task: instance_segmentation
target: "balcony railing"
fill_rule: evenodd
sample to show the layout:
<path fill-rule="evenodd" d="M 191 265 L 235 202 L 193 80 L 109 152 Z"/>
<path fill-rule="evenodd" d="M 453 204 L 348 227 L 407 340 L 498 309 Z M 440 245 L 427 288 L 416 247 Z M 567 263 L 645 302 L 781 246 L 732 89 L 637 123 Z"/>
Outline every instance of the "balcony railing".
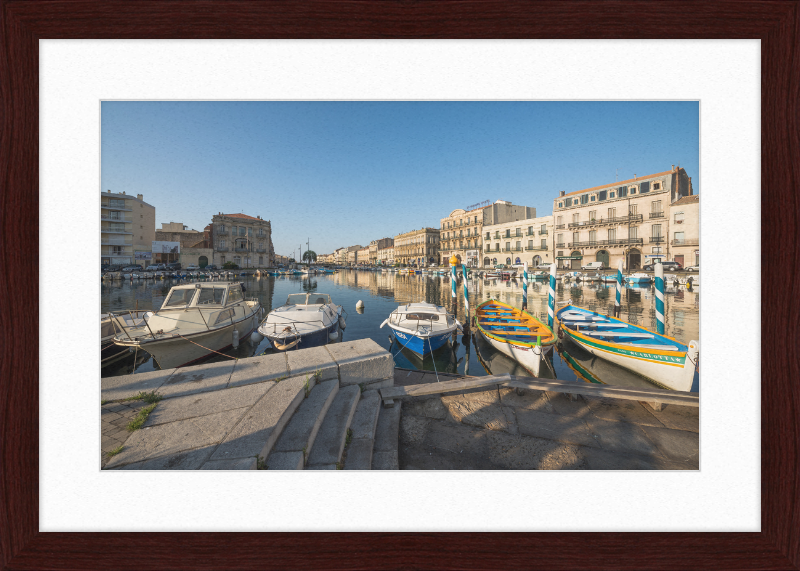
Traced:
<path fill-rule="evenodd" d="M 524 248 L 520 247 L 512 247 L 510 248 L 504 248 L 503 251 L 506 252 L 522 252 Z"/>
<path fill-rule="evenodd" d="M 101 245 L 105 246 L 106 245 L 117 245 L 132 246 L 132 241 L 119 240 L 109 239 L 101 239 Z"/>
<path fill-rule="evenodd" d="M 641 222 L 643 219 L 643 214 L 634 214 L 628 216 L 596 219 L 587 221 L 569 223 L 569 228 L 592 226 L 592 225 L 613 224 L 620 224 L 637 222 Z"/>
<path fill-rule="evenodd" d="M 218 235 L 228 235 L 229 233 L 229 231 L 224 229 L 216 229 L 218 230 L 214 230 L 214 233 Z"/>
<path fill-rule="evenodd" d="M 561 242 L 563 243 L 557 243 L 556 246 L 558 248 L 565 248 L 565 243 Z"/>
<path fill-rule="evenodd" d="M 629 245 L 643 244 L 643 238 L 623 238 L 621 239 L 594 241 L 582 241 L 569 243 L 569 248 L 580 247 L 597 247 L 602 246 Z"/>
<path fill-rule="evenodd" d="M 563 224 L 559 224 L 554 227 L 557 229 L 564 229 L 565 227 L 565 225 Z"/>
<path fill-rule="evenodd" d="M 109 215 L 101 214 L 101 220 L 106 221 L 124 223 L 133 223 L 132 219 L 121 217 L 114 217 Z"/>
<path fill-rule="evenodd" d="M 225 247 L 218 247 L 214 250 L 221 252 L 225 252 L 229 251 L 229 249 L 226 245 Z"/>
<path fill-rule="evenodd" d="M 699 239 L 675 239 L 670 243 L 674 246 L 699 246 Z"/>
<path fill-rule="evenodd" d="M 665 237 L 661 236 L 652 236 L 654 237 L 650 237 L 649 242 L 652 243 L 662 243 L 665 241 Z"/>
<path fill-rule="evenodd" d="M 651 219 L 664 217 L 664 212 L 650 212 L 649 217 Z"/>
<path fill-rule="evenodd" d="M 540 229 L 539 234 L 540 235 L 548 235 L 548 231 L 547 230 L 541 231 Z"/>
<path fill-rule="evenodd" d="M 525 236 L 534 236 L 535 234 L 535 232 L 531 231 L 526 231 Z"/>
<path fill-rule="evenodd" d="M 543 251 L 549 249 L 545 246 L 546 247 L 538 246 L 529 246 L 524 248 L 527 251 Z"/>
<path fill-rule="evenodd" d="M 256 252 L 260 253 L 264 253 L 266 252 L 266 248 L 256 248 Z"/>
<path fill-rule="evenodd" d="M 494 238 L 495 239 L 500 239 L 501 237 L 499 232 L 496 232 Z"/>
<path fill-rule="evenodd" d="M 111 229 L 101 228 L 101 234 L 118 234 L 133 235 L 133 233 L 131 232 L 126 231 L 122 230 L 115 230 Z"/>

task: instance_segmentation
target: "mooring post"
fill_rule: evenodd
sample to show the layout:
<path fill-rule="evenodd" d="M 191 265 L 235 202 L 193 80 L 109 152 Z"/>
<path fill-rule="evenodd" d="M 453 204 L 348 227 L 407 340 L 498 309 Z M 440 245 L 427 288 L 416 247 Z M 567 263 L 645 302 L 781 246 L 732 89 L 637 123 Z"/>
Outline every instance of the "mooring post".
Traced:
<path fill-rule="evenodd" d="M 655 266 L 655 284 L 657 331 L 660 335 L 665 335 L 664 310 L 664 289 L 663 266 L 659 260 Z"/>
<path fill-rule="evenodd" d="M 463 328 L 463 332 L 465 336 L 470 336 L 470 308 L 469 304 L 468 283 L 467 270 L 466 266 L 462 263 L 463 283 L 464 298 L 465 316 L 465 323 Z"/>
<path fill-rule="evenodd" d="M 551 263 L 550 268 L 549 288 L 548 297 L 548 326 L 552 329 L 554 326 L 554 312 L 555 300 L 556 278 L 556 263 Z"/>
<path fill-rule="evenodd" d="M 622 274 L 623 262 L 620 258 L 618 265 L 616 280 L 616 294 L 614 310 L 614 317 L 620 318 L 621 314 L 621 302 L 622 280 Z"/>
<path fill-rule="evenodd" d="M 528 266 L 527 262 L 524 262 L 523 267 L 523 295 L 522 310 L 525 311 L 527 310 L 527 299 L 528 277 L 528 271 L 527 273 Z"/>

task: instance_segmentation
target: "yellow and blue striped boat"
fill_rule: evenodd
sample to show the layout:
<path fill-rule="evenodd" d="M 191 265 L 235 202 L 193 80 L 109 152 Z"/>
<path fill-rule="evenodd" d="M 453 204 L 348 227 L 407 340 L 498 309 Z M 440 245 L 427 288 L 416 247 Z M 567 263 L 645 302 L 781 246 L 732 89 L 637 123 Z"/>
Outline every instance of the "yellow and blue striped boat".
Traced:
<path fill-rule="evenodd" d="M 510 305 L 494 300 L 489 300 L 476 307 L 476 324 L 481 335 L 492 347 L 515 360 L 536 377 L 539 375 L 542 356 L 551 351 L 556 341 L 556 337 L 550 328 L 533 316 Z"/>
<path fill-rule="evenodd" d="M 591 353 L 643 376 L 663 387 L 681 391 L 690 391 L 699 354 L 699 342 L 692 340 L 687 346 L 673 338 L 653 332 L 639 326 L 583 308 L 568 305 L 556 312 L 556 323 L 559 336 L 565 336 Z"/>

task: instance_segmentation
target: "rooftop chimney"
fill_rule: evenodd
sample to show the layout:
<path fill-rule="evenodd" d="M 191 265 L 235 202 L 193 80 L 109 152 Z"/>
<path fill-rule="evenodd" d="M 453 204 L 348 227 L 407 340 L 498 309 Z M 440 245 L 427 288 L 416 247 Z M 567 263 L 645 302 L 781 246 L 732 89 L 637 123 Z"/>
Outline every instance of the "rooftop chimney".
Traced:
<path fill-rule="evenodd" d="M 125 195 L 126 194 L 125 191 L 122 191 L 122 194 Z"/>
<path fill-rule="evenodd" d="M 672 171 L 675 171 L 675 166 L 673 163 L 672 167 Z"/>
<path fill-rule="evenodd" d="M 560 191 L 559 196 L 559 197 L 563 197 L 565 195 L 565 191 Z"/>
<path fill-rule="evenodd" d="M 137 194 L 137 199 L 144 201 L 143 200 L 143 195 L 141 194 Z"/>

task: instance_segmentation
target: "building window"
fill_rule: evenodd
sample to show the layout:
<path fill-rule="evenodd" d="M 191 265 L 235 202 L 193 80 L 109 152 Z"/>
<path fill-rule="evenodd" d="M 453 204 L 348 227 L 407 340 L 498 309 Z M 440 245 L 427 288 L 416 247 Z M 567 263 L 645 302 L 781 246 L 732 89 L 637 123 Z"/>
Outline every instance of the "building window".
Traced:
<path fill-rule="evenodd" d="M 516 250 L 521 250 L 521 241 L 517 241 L 516 244 Z"/>
<path fill-rule="evenodd" d="M 573 242 L 579 242 L 579 232 L 574 232 L 573 235 Z"/>
<path fill-rule="evenodd" d="M 629 208 L 629 215 L 634 216 L 636 216 L 638 212 L 638 205 L 636 204 L 631 204 Z"/>
<path fill-rule="evenodd" d="M 627 196 L 627 188 L 625 187 L 618 187 L 617 192 L 617 196 L 621 198 Z"/>
<path fill-rule="evenodd" d="M 226 241 L 223 239 L 219 241 L 219 247 L 221 248 L 225 248 L 226 246 Z"/>
<path fill-rule="evenodd" d="M 602 191 L 601 190 L 598 194 L 598 199 L 599 201 L 603 201 L 607 199 L 607 194 L 608 194 L 606 190 Z"/>
<path fill-rule="evenodd" d="M 578 223 L 579 221 L 579 215 L 580 214 L 576 213 L 574 214 L 572 219 L 573 223 Z"/>
<path fill-rule="evenodd" d="M 662 190 L 662 185 L 661 181 L 654 181 L 653 184 L 653 191 L 658 191 Z"/>
<path fill-rule="evenodd" d="M 629 186 L 628 189 L 629 194 L 632 195 L 636 194 L 637 188 L 636 186 Z"/>
<path fill-rule="evenodd" d="M 563 206 L 563 202 L 559 202 L 558 205 L 559 208 L 562 208 Z"/>
<path fill-rule="evenodd" d="M 522 228 L 516 228 L 515 231 L 515 236 L 518 237 L 522 236 L 521 229 Z"/>
<path fill-rule="evenodd" d="M 557 234 L 556 239 L 557 243 L 559 244 L 563 244 L 563 234 Z"/>
<path fill-rule="evenodd" d="M 660 238 L 662 234 L 661 233 L 661 225 L 659 224 L 653 224 L 651 228 L 651 236 L 655 238 Z"/>
<path fill-rule="evenodd" d="M 616 239 L 616 229 L 609 229 L 608 232 L 608 239 L 609 243 L 613 243 Z"/>
<path fill-rule="evenodd" d="M 674 223 L 677 224 L 682 224 L 684 221 L 684 212 L 676 212 L 674 215 Z"/>
<path fill-rule="evenodd" d="M 589 241 L 592 242 L 596 242 L 596 231 L 593 230 L 589 232 Z"/>
<path fill-rule="evenodd" d="M 596 211 L 589 211 L 589 220 L 595 220 L 596 218 Z"/>
<path fill-rule="evenodd" d="M 490 232 L 486 232 L 485 237 L 486 240 L 489 240 L 490 238 Z"/>
<path fill-rule="evenodd" d="M 609 197 L 613 199 L 614 197 L 615 199 L 615 193 L 616 192 L 612 191 L 609 193 Z"/>
<path fill-rule="evenodd" d="M 662 212 L 661 207 L 661 201 L 655 201 L 651 202 L 651 212 L 654 213 L 660 213 Z"/>
<path fill-rule="evenodd" d="M 568 207 L 572 206 L 572 199 L 566 199 L 565 202 L 565 206 Z"/>
<path fill-rule="evenodd" d="M 648 193 L 650 190 L 650 183 L 648 182 L 642 182 L 640 186 L 640 193 Z"/>
<path fill-rule="evenodd" d="M 546 249 L 547 247 L 547 239 L 541 239 L 541 247 L 542 249 Z"/>
<path fill-rule="evenodd" d="M 634 226 L 629 228 L 629 238 L 632 239 L 637 239 L 638 237 L 638 227 Z"/>
<path fill-rule="evenodd" d="M 528 243 L 528 249 L 533 248 L 533 240 L 529 240 Z"/>
<path fill-rule="evenodd" d="M 226 257 L 227 256 L 223 255 L 221 257 L 221 263 L 223 266 L 226 262 Z"/>
<path fill-rule="evenodd" d="M 511 247 L 510 249 L 510 242 L 506 242 L 506 247 L 505 245 L 506 251 L 510 251 Z"/>
<path fill-rule="evenodd" d="M 588 197 L 589 199 L 588 195 L 582 195 L 580 198 L 580 204 L 586 204 L 589 202 Z"/>
<path fill-rule="evenodd" d="M 594 195 L 592 195 L 590 199 L 592 203 L 596 201 L 596 196 Z"/>

